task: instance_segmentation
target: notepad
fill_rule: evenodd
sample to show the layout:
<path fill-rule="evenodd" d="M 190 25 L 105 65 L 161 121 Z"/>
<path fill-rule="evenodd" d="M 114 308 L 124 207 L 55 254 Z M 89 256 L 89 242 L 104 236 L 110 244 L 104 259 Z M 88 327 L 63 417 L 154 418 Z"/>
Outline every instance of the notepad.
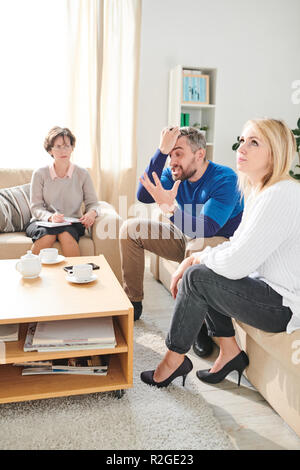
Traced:
<path fill-rule="evenodd" d="M 39 226 L 52 228 L 50 227 L 57 227 L 70 225 L 73 223 L 78 223 L 80 222 L 79 218 L 65 217 L 64 221 L 63 222 L 59 222 L 41 221 L 37 221 L 37 225 Z"/>

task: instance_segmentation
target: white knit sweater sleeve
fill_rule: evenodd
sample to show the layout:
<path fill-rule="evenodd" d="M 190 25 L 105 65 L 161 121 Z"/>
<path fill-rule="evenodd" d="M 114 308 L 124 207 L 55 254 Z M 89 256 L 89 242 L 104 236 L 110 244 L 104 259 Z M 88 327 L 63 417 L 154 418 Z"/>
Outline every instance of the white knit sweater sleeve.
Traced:
<path fill-rule="evenodd" d="M 246 218 L 242 221 L 240 226 L 230 241 L 209 250 L 205 250 L 201 257 L 201 262 L 218 274 L 231 279 L 240 279 L 247 276 L 256 271 L 279 246 L 288 238 L 292 226 L 294 226 L 295 218 L 299 217 L 299 213 L 293 192 L 287 182 L 280 182 L 265 190 L 255 197 L 250 210 L 246 211 Z"/>

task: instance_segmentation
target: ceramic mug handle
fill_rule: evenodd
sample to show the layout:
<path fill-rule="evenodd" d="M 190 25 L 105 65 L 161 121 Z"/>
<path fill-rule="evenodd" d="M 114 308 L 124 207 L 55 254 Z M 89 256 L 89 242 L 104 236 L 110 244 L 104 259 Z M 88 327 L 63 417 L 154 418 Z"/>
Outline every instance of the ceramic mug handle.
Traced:
<path fill-rule="evenodd" d="M 16 263 L 15 267 L 17 271 L 19 271 L 22 275 L 22 271 L 20 267 L 21 262 L 20 261 Z"/>

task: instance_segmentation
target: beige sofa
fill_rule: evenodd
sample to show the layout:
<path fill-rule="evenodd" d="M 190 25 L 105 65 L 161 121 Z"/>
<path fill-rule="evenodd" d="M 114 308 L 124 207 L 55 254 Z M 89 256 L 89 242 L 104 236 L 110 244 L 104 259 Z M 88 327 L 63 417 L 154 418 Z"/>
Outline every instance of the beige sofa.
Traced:
<path fill-rule="evenodd" d="M 101 201 L 101 215 L 97 217 L 90 233 L 86 233 L 79 241 L 80 252 L 82 256 L 103 254 L 120 282 L 121 282 L 121 269 L 118 236 L 121 219 L 115 210 L 110 204 Z M 25 232 L 10 232 L 8 233 L 0 233 L 0 259 L 16 259 L 25 254 L 27 250 L 30 250 L 32 243 L 31 239 L 26 236 Z M 32 169 L 0 169 L 0 189 L 23 185 L 31 182 Z M 116 228 L 115 232 L 117 236 L 114 238 L 99 239 L 100 227 L 112 226 L 116 223 Z M 59 241 L 54 244 L 58 249 L 61 254 Z"/>
<path fill-rule="evenodd" d="M 300 436 L 300 329 L 291 334 L 281 333 L 273 334 L 264 332 L 239 322 L 234 322 L 237 339 L 240 345 L 247 353 L 250 360 L 250 364 L 246 371 L 246 376 L 251 383 L 262 395 L 295 432 Z M 178 265 L 178 263 L 166 260 L 151 253 L 151 270 L 155 278 L 163 283 L 166 288 L 169 289 L 172 274 Z"/>

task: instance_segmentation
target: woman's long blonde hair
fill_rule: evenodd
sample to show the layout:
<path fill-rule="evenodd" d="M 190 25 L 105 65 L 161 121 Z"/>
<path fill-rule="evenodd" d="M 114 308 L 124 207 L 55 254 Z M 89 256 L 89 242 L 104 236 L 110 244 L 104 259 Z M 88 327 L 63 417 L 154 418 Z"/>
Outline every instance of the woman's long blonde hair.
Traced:
<path fill-rule="evenodd" d="M 284 121 L 274 119 L 262 118 L 260 119 L 253 119 L 246 122 L 244 126 L 244 129 L 250 125 L 254 127 L 263 138 L 269 146 L 271 162 L 269 172 L 266 174 L 257 190 L 260 191 L 272 185 L 281 180 L 288 179 L 292 179 L 289 174 L 289 173 L 296 150 L 296 144 L 294 135 Z M 246 195 L 252 187 L 251 183 L 247 175 L 238 172 L 238 182 L 241 192 Z"/>

